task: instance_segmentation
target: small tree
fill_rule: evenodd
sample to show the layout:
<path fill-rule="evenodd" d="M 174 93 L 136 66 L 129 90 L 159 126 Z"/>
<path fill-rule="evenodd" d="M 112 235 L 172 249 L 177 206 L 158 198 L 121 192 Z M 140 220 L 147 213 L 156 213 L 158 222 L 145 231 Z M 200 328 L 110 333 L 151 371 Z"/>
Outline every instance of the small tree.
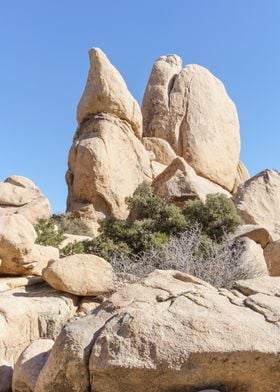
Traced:
<path fill-rule="evenodd" d="M 56 227 L 53 221 L 54 220 L 42 218 L 37 221 L 37 222 L 34 227 L 36 231 L 37 235 L 36 243 L 41 245 L 57 247 L 61 244 L 64 239 L 64 237 L 63 232 Z"/>

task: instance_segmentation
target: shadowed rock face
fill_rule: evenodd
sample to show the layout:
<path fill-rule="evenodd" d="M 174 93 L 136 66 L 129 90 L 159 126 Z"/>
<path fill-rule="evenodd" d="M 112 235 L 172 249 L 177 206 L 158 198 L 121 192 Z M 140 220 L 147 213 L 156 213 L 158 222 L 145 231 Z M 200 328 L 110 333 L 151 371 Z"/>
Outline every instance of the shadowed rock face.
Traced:
<path fill-rule="evenodd" d="M 234 290 L 216 289 L 201 280 L 176 271 L 155 271 L 142 281 L 124 287 L 113 295 L 108 302 L 96 309 L 93 314 L 68 325 L 61 333 L 56 341 L 48 360 L 40 375 L 36 384 L 35 392 L 68 391 L 85 391 L 105 392 L 146 391 L 148 386 L 150 391 L 164 392 L 177 391 L 193 392 L 194 390 L 213 389 L 232 392 L 276 392 L 280 381 L 279 361 L 280 337 L 280 298 L 280 278 L 265 277 L 237 282 Z"/>
<path fill-rule="evenodd" d="M 222 83 L 206 69 L 198 65 L 189 65 L 183 68 L 181 59 L 176 55 L 160 57 L 154 65 L 151 74 L 145 93 L 142 106 L 143 122 L 143 136 L 163 138 L 168 141 L 178 155 L 182 156 L 193 168 L 199 174 L 231 191 L 234 187 L 239 159 L 240 149 L 239 123 L 236 109 L 234 104 L 228 96 Z"/>

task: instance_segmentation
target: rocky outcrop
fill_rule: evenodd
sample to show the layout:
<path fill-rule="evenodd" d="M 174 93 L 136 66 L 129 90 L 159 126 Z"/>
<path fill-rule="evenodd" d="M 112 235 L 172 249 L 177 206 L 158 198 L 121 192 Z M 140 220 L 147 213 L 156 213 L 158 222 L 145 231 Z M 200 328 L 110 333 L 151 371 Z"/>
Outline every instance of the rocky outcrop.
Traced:
<path fill-rule="evenodd" d="M 106 113 L 111 114 L 129 123 L 135 134 L 140 139 L 142 135 L 142 116 L 140 107 L 134 98 L 130 93 L 121 75 L 118 71 L 110 62 L 100 48 L 93 48 L 89 50 L 90 67 L 86 84 L 84 91 L 77 108 L 77 119 L 79 125 L 88 118 L 93 115 L 101 113 Z"/>
<path fill-rule="evenodd" d="M 30 392 L 34 391 L 36 382 L 39 375 L 42 369 L 46 362 L 51 349 L 55 341 L 48 339 L 39 339 L 31 343 L 23 352 L 20 356 L 15 365 L 13 376 L 13 392 Z"/>
<path fill-rule="evenodd" d="M 154 179 L 152 185 L 156 195 L 165 199 L 170 202 L 181 204 L 188 200 L 198 199 L 204 202 L 208 194 L 222 193 L 229 197 L 232 195 L 219 185 L 213 183 L 205 178 L 198 176 L 190 165 L 181 157 L 177 157 L 172 162 L 165 170 Z"/>
<path fill-rule="evenodd" d="M 112 267 L 107 261 L 100 257 L 93 255 L 81 254 L 77 254 L 53 261 L 43 270 L 43 279 L 49 283 L 53 287 L 58 290 L 81 296 L 98 296 L 98 295 L 110 292 L 114 286 L 114 275 Z"/>
<path fill-rule="evenodd" d="M 32 284 L 22 287 L 22 282 L 16 288 L 0 293 L 0 357 L 13 364 L 25 348 L 33 341 L 41 338 L 46 339 L 55 339 L 61 330 L 74 315 L 76 311 L 78 302 L 77 297 L 67 294 L 59 293 L 45 284 Z M 0 284 L 5 278 L 0 278 Z"/>
<path fill-rule="evenodd" d="M 53 257 L 57 258 L 59 253 L 57 248 L 41 246 L 35 243 L 37 235 L 31 223 L 21 214 L 15 214 L 9 215 L 0 216 L 0 274 L 19 275 L 41 275 L 42 270 Z"/>
<path fill-rule="evenodd" d="M 259 224 L 268 230 L 274 240 L 278 240 L 280 237 L 280 225 L 279 221 L 280 211 L 280 201 L 279 197 L 280 193 L 280 175 L 276 172 L 272 170 L 265 170 L 248 180 L 242 185 L 238 189 L 234 197 L 234 201 L 238 211 L 238 212 L 246 224 Z"/>
<path fill-rule="evenodd" d="M 243 271 L 245 272 L 245 276 L 252 278 L 263 276 L 267 276 L 269 275 L 266 261 L 264 257 L 264 253 L 262 247 L 250 238 L 243 237 L 240 241 L 241 241 L 243 248 L 243 252 L 241 253 L 239 262 L 242 267 Z"/>
<path fill-rule="evenodd" d="M 264 255 L 268 268 L 269 272 L 271 276 L 280 276 L 280 240 L 268 244 L 264 250 Z"/>
<path fill-rule="evenodd" d="M 117 392 L 131 390 L 146 391 L 148 384 L 150 390 L 182 390 L 189 392 L 217 388 L 234 392 L 276 392 L 280 381 L 280 375 L 278 371 L 280 340 L 279 326 L 280 314 L 280 278 L 265 277 L 237 282 L 234 290 L 216 289 L 201 281 L 176 271 L 155 271 L 142 281 L 125 286 L 99 307 L 92 314 L 70 324 L 62 330 L 39 377 L 35 388 L 36 392 L 88 390 Z"/>
<path fill-rule="evenodd" d="M 0 182 L 0 215 L 6 215 L 17 214 L 19 213 L 24 216 L 27 220 L 33 224 L 40 218 L 49 218 L 51 214 L 51 208 L 48 199 L 44 196 L 36 185 L 28 178 L 20 176 L 12 176 L 7 178 L 4 182 Z"/>
<path fill-rule="evenodd" d="M 79 125 L 69 154 L 68 171 L 66 176 L 68 187 L 68 212 L 87 208 L 89 212 L 92 206 L 91 216 L 96 220 L 112 215 L 124 219 L 128 213 L 125 199 L 133 193 L 137 186 L 145 180 L 151 181 L 153 176 L 149 154 L 140 140 L 142 133 L 142 117 L 140 109 L 136 101 L 131 95 L 118 71 L 113 67 L 100 49 L 91 49 L 90 54 L 91 65 L 86 87 L 78 107 L 78 117 Z"/>
<path fill-rule="evenodd" d="M 176 153 L 184 158 L 191 165 L 198 175 L 205 177 L 230 191 L 233 190 L 236 180 L 240 149 L 239 123 L 235 105 L 228 96 L 222 83 L 206 69 L 198 65 L 189 65 L 183 68 L 181 59 L 176 55 L 161 56 L 154 65 L 151 74 L 145 93 L 142 106 L 143 120 L 143 136 L 162 138 L 167 140 Z"/>

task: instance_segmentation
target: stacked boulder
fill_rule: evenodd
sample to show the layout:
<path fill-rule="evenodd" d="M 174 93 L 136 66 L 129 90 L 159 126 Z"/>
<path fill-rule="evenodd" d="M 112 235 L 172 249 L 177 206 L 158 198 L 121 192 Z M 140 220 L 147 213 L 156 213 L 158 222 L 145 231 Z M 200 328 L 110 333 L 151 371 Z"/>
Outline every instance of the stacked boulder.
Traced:
<path fill-rule="evenodd" d="M 68 186 L 68 210 L 74 212 L 80 211 L 81 215 L 96 220 L 110 216 L 125 219 L 128 213 L 125 201 L 142 181 L 154 181 L 155 187 L 158 193 L 170 200 L 179 196 L 180 201 L 195 198 L 205 200 L 206 194 L 220 192 L 228 195 L 249 177 L 247 170 L 239 160 L 240 150 L 240 141 L 238 117 L 235 106 L 227 94 L 223 84 L 206 69 L 197 65 L 192 65 L 182 68 L 182 60 L 177 56 L 163 56 L 154 65 L 143 100 L 142 113 L 139 106 L 128 90 L 122 77 L 100 49 L 91 49 L 89 53 L 90 57 L 90 68 L 86 85 L 77 110 L 78 127 L 70 150 L 66 178 Z M 173 186 L 166 186 L 166 177 Z"/>

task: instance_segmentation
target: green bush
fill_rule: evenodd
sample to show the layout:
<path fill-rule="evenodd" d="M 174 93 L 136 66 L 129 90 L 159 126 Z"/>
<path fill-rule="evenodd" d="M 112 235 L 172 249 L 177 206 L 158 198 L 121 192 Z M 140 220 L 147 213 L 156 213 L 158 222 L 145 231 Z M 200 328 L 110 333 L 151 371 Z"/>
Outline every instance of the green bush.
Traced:
<path fill-rule="evenodd" d="M 241 222 L 234 205 L 231 201 L 222 194 L 208 195 L 205 205 L 200 201 L 188 201 L 182 211 L 176 204 L 170 204 L 155 195 L 150 184 L 144 182 L 135 191 L 133 195 L 126 200 L 130 212 L 127 220 L 122 220 L 114 218 L 105 219 L 100 224 L 100 233 L 99 237 L 85 243 L 85 253 L 94 253 L 108 259 L 114 254 L 136 255 L 150 250 L 160 248 L 168 242 L 170 236 L 179 235 L 187 230 L 197 224 L 201 227 L 201 237 L 199 241 L 202 253 L 205 253 L 213 241 L 221 241 L 224 235 L 233 231 Z"/>
<path fill-rule="evenodd" d="M 189 227 L 198 222 L 201 226 L 203 234 L 207 235 L 211 239 L 218 242 L 223 239 L 224 235 L 232 232 L 243 222 L 237 213 L 234 203 L 223 194 L 211 194 L 207 196 L 205 204 L 197 200 L 187 202 L 183 210 L 184 215 Z"/>
<path fill-rule="evenodd" d="M 65 214 L 54 214 L 51 219 L 52 219 L 55 224 L 62 232 L 70 234 L 79 235 L 89 236 L 93 236 L 92 230 L 90 229 L 86 223 L 82 219 L 76 218 L 71 215 L 71 213 L 67 213 Z"/>
<path fill-rule="evenodd" d="M 48 219 L 42 218 L 37 221 L 38 222 L 34 225 L 37 235 L 36 243 L 41 245 L 57 247 L 61 244 L 64 239 L 64 237 L 63 232 L 59 229 L 57 228 L 52 219 Z"/>
<path fill-rule="evenodd" d="M 63 257 L 72 255 L 77 254 L 81 254 L 85 252 L 85 248 L 83 242 L 81 242 L 75 241 L 74 243 L 70 243 L 64 247 L 60 250 L 60 256 Z"/>

